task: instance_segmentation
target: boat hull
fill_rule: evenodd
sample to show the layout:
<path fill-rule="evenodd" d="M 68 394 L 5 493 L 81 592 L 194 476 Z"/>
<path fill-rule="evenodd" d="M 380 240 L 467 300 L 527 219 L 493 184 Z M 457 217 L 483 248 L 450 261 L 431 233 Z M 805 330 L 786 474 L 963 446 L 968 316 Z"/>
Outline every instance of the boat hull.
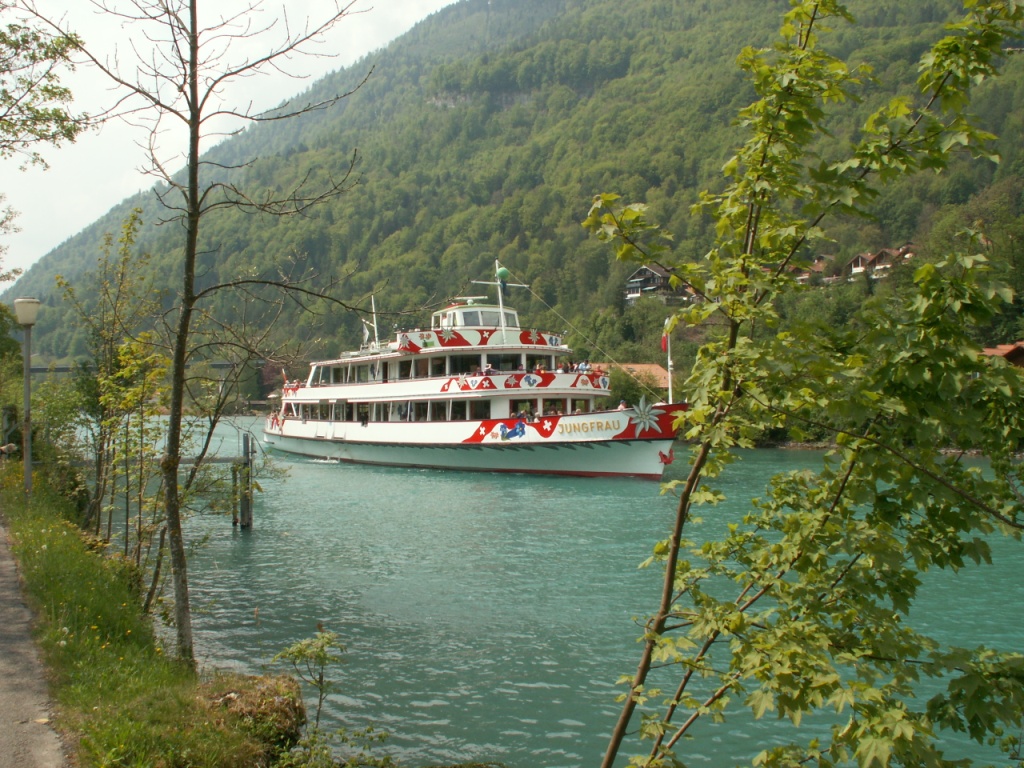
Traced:
<path fill-rule="evenodd" d="M 629 476 L 660 480 L 665 466 L 674 460 L 673 445 L 677 431 L 674 422 L 686 406 L 674 405 L 641 406 L 620 411 L 545 416 L 532 421 L 522 418 L 476 421 L 420 422 L 370 422 L 366 423 L 281 419 L 272 415 L 264 427 L 264 443 L 274 449 L 293 454 L 352 463 L 457 470 L 585 476 Z"/>
<path fill-rule="evenodd" d="M 617 440 L 580 442 L 500 444 L 385 444 L 322 438 L 298 438 L 265 431 L 264 443 L 275 450 L 314 458 L 339 460 L 346 463 L 449 470 L 601 477 L 626 476 L 655 480 L 661 480 L 664 468 L 673 455 L 673 440 Z"/>

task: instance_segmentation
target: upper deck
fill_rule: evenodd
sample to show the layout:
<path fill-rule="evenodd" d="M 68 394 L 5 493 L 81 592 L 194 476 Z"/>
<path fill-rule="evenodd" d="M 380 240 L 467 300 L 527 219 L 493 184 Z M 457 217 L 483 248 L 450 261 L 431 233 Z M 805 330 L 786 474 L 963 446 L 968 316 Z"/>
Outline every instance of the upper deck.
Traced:
<path fill-rule="evenodd" d="M 438 331 L 448 329 L 471 328 L 504 328 L 510 330 L 520 330 L 517 311 L 503 306 L 485 305 L 479 305 L 468 302 L 466 303 L 455 303 L 444 309 L 432 314 L 431 329 Z"/>
<path fill-rule="evenodd" d="M 569 355 L 572 351 L 564 345 L 561 335 L 533 329 L 525 329 L 520 326 L 516 310 L 497 305 L 468 303 L 456 303 L 432 314 L 430 329 L 398 330 L 394 339 L 384 344 L 366 343 L 360 350 L 346 353 L 337 359 L 320 361 L 317 365 L 327 365 L 358 362 L 374 359 L 404 357 L 410 355 L 468 352 L 477 349 L 483 352 L 503 348 L 507 351 L 519 349 L 561 356 Z M 552 363 L 547 363 L 546 367 L 552 367 Z"/>

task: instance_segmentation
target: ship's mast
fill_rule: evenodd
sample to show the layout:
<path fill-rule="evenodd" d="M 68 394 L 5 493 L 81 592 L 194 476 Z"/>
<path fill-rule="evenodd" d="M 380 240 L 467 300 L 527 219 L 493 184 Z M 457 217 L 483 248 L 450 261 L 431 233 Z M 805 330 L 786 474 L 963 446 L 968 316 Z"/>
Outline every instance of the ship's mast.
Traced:
<path fill-rule="evenodd" d="M 504 288 L 508 286 L 528 288 L 530 286 L 523 284 L 515 284 L 507 282 L 503 277 L 510 274 L 507 269 L 501 267 L 499 262 L 495 259 L 495 275 L 496 279 L 493 281 L 479 281 L 475 280 L 470 282 L 476 284 L 497 286 L 498 290 L 498 300 L 502 343 L 507 343 L 506 326 L 506 319 L 504 311 L 503 294 Z"/>
<path fill-rule="evenodd" d="M 377 318 L 375 304 L 375 296 L 371 294 L 371 304 L 373 324 L 375 349 L 379 349 L 379 340 Z"/>

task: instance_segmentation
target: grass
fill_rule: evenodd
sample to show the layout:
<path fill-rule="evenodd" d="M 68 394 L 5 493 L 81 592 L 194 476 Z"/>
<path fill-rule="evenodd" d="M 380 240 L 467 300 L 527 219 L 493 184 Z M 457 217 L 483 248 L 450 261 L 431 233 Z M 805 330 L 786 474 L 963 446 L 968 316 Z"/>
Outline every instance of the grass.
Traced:
<path fill-rule="evenodd" d="M 225 768 L 272 765 L 279 752 L 299 736 L 304 715 L 298 685 L 290 678 L 254 678 L 224 675 L 198 676 L 187 666 L 167 657 L 149 619 L 140 612 L 140 580 L 131 562 L 107 554 L 71 523 L 68 503 L 47 488 L 45 482 L 37 482 L 31 501 L 27 503 L 20 486 L 20 465 L 0 472 L 0 507 L 4 512 L 27 595 L 38 617 L 37 638 L 51 676 L 51 693 L 57 703 L 56 725 L 73 746 L 79 766 L 151 766 L 155 768 Z"/>

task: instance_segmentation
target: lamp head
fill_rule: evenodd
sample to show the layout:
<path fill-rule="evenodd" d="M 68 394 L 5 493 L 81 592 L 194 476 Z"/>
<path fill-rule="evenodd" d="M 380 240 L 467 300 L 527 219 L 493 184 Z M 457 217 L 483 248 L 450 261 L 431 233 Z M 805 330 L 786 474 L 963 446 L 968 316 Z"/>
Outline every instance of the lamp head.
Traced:
<path fill-rule="evenodd" d="M 36 322 L 41 301 L 32 297 L 21 297 L 15 299 L 13 303 L 18 324 L 24 326 L 33 326 Z"/>

